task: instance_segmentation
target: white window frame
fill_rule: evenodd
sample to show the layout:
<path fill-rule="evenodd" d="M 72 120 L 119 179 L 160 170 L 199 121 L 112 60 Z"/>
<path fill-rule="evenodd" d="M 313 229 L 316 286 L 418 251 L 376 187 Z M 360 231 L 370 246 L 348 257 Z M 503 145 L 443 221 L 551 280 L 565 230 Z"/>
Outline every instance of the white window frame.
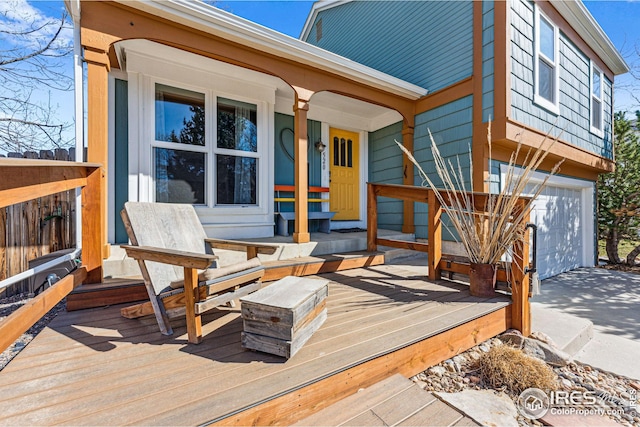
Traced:
<path fill-rule="evenodd" d="M 534 31 L 534 103 L 557 115 L 560 113 L 559 102 L 560 93 L 559 88 L 559 27 L 541 11 L 536 4 L 534 10 L 535 14 Z M 553 69 L 554 77 L 554 97 L 555 103 L 549 100 L 540 95 L 539 91 L 540 87 L 539 80 L 539 62 L 541 60 L 548 64 Z M 541 19 L 543 19 L 553 28 L 554 36 L 554 60 L 552 60 L 540 51 L 540 35 Z"/>
<path fill-rule="evenodd" d="M 604 137 L 604 95 L 603 97 L 604 89 L 604 73 L 590 60 L 590 72 L 589 76 L 590 80 L 589 89 L 589 105 L 590 127 L 591 133 L 592 133 L 600 137 Z M 593 121 L 593 102 L 595 98 L 600 104 L 600 120 L 599 127 Z M 593 81 L 594 74 L 598 74 L 600 78 L 600 89 L 599 94 L 594 94 Z"/>
<path fill-rule="evenodd" d="M 152 77 L 148 77 L 148 99 L 146 104 L 151 106 L 148 116 L 150 134 L 146 144 L 151 183 L 150 188 L 149 200 L 155 202 L 156 192 L 154 148 L 166 148 L 194 152 L 201 152 L 206 154 L 205 171 L 205 205 L 193 205 L 199 209 L 208 209 L 225 212 L 230 215 L 253 212 L 262 214 L 265 209 L 264 193 L 268 185 L 263 181 L 267 178 L 263 172 L 267 169 L 263 164 L 266 160 L 268 117 L 268 109 L 264 101 L 221 91 L 174 81 Z M 157 83 L 168 86 L 204 94 L 205 98 L 205 146 L 197 146 L 155 140 L 155 88 Z M 249 205 L 239 205 L 217 204 L 215 188 L 216 170 L 216 154 L 238 155 L 240 152 L 243 157 L 257 158 L 256 184 L 256 203 Z M 257 152 L 248 152 L 217 148 L 217 101 L 219 97 L 252 104 L 256 106 L 257 124 Z"/>

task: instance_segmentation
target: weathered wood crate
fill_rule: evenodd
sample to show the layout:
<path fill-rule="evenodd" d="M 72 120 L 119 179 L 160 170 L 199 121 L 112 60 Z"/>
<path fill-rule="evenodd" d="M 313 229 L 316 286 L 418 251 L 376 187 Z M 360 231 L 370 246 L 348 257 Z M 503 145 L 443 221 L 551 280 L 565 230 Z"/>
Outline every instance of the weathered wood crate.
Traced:
<path fill-rule="evenodd" d="M 328 280 L 288 276 L 260 290 L 241 299 L 241 307 L 244 329 L 242 336 L 242 343 L 243 347 L 289 358 L 293 356 L 325 321 L 327 317 L 326 300 L 328 293 Z"/>

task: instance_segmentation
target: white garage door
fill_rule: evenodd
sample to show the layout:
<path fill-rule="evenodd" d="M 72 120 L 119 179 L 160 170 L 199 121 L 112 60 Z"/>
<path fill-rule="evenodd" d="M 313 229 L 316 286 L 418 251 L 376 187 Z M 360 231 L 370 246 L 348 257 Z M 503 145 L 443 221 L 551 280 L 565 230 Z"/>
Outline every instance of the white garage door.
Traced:
<path fill-rule="evenodd" d="M 534 202 L 530 220 L 538 226 L 537 243 L 537 267 L 540 279 L 544 279 L 580 267 L 594 265 L 594 227 L 593 182 L 554 176 L 549 180 L 545 189 Z M 536 173 L 534 179 L 539 182 L 543 180 L 546 175 L 541 173 Z M 530 184 L 528 190 L 533 191 L 534 184 Z"/>
<path fill-rule="evenodd" d="M 547 187 L 539 197 L 535 200 L 531 215 L 531 221 L 538 226 L 537 243 L 537 264 L 539 276 L 543 279 L 582 266 L 584 247 L 584 225 L 582 221 L 584 209 L 581 190 L 571 188 L 553 187 Z"/>

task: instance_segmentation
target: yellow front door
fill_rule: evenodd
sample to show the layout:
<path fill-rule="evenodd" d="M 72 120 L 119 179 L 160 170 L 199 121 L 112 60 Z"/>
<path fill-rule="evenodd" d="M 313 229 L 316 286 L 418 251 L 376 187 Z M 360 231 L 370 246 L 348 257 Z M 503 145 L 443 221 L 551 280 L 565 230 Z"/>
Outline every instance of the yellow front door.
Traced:
<path fill-rule="evenodd" d="M 360 204 L 359 193 L 359 137 L 358 133 L 332 128 L 330 130 L 329 154 L 330 158 L 330 210 L 336 213 L 333 220 L 360 220 L 360 215 L 359 208 Z"/>

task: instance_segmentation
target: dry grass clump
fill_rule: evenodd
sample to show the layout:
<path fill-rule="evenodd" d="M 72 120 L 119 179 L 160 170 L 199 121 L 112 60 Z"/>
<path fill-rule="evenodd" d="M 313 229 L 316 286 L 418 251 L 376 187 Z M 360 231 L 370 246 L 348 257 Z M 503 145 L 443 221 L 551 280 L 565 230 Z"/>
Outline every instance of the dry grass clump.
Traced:
<path fill-rule="evenodd" d="M 520 350 L 506 345 L 493 347 L 478 360 L 480 373 L 487 384 L 494 388 L 500 388 L 505 387 L 510 394 L 516 396 L 526 389 L 532 387 L 538 388 L 542 390 L 556 390 L 558 378 L 552 369 L 543 361 L 527 355 Z"/>

